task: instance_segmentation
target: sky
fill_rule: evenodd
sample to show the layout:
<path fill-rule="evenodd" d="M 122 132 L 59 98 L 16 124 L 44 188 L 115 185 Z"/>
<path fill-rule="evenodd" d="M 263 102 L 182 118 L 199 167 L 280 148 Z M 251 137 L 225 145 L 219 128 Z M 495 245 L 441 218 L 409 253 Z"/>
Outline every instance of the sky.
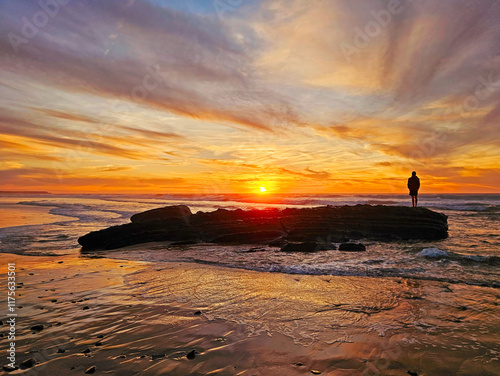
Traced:
<path fill-rule="evenodd" d="M 34 1 L 0 0 L 0 190 L 45 190 L 56 193 L 258 193 L 265 186 L 267 194 L 308 193 L 407 193 L 406 182 L 414 169 L 422 181 L 421 193 L 500 192 L 500 3 L 496 0 L 306 0 L 44 0 Z"/>

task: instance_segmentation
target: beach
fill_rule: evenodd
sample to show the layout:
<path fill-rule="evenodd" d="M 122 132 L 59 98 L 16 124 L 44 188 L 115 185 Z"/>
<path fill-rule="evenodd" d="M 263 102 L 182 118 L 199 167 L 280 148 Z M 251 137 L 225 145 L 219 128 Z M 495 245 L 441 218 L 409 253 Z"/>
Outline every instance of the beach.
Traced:
<path fill-rule="evenodd" d="M 95 365 L 97 374 L 136 375 L 306 375 L 310 374 L 341 375 L 405 375 L 409 371 L 419 375 L 497 375 L 499 370 L 498 289 L 473 286 L 450 285 L 439 282 L 394 278 L 375 279 L 358 277 L 295 275 L 267 273 L 186 263 L 153 263 L 104 258 L 66 256 L 54 258 L 1 254 L 2 265 L 15 262 L 18 299 L 16 341 L 19 364 L 29 359 L 37 361 L 28 374 L 82 374 Z M 29 330 L 36 325 L 44 325 L 42 330 Z M 186 357 L 194 350 L 194 360 Z M 5 285 L 1 295 L 6 296 Z"/>
<path fill-rule="evenodd" d="M 1 292 L 3 348 L 8 350 L 7 265 L 14 263 L 16 270 L 16 365 L 25 369 L 4 370 L 6 374 L 49 375 L 57 374 L 164 375 L 500 375 L 498 264 L 497 251 L 498 240 L 496 199 L 475 197 L 427 198 L 428 207 L 447 213 L 450 226 L 450 238 L 435 241 L 380 242 L 360 239 L 366 246 L 366 252 L 354 253 L 326 250 L 310 253 L 286 253 L 270 246 L 201 244 L 173 246 L 168 242 L 145 243 L 114 250 L 81 253 L 76 240 L 87 232 L 127 222 L 132 214 L 178 202 L 187 203 L 194 211 L 238 207 L 266 207 L 270 204 L 238 201 L 228 197 L 178 198 L 103 196 L 47 196 L 39 197 L 17 197 L 17 204 L 9 197 L 2 204 L 12 212 L 19 206 L 21 212 L 44 213 L 44 219 L 54 215 L 51 223 L 36 223 L 0 228 Z M 358 197 L 321 197 L 292 198 L 274 207 L 306 207 L 325 204 L 383 203 L 394 206 L 400 203 L 398 196 Z"/>

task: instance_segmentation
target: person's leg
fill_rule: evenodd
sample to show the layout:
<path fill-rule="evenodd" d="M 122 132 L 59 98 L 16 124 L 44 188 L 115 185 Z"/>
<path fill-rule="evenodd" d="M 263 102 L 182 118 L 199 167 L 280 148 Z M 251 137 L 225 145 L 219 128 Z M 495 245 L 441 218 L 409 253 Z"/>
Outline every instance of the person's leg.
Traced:
<path fill-rule="evenodd" d="M 415 199 L 415 207 L 419 206 L 418 205 L 418 197 L 416 194 Z"/>
<path fill-rule="evenodd" d="M 415 196 L 411 195 L 412 203 L 412 207 L 415 207 Z"/>

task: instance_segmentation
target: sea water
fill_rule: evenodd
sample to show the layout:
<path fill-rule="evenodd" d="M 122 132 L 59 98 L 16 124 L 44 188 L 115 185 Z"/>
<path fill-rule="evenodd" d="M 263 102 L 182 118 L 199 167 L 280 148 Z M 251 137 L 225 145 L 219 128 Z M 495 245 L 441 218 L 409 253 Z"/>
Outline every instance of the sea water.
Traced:
<path fill-rule="evenodd" d="M 107 252 L 108 256 L 135 260 L 177 262 L 189 262 L 288 274 L 339 275 L 381 277 L 406 277 L 496 287 L 500 287 L 498 266 L 500 262 L 500 195 L 490 194 L 438 194 L 434 195 L 421 195 L 419 205 L 448 215 L 449 238 L 437 241 L 420 241 L 380 242 L 364 239 L 359 240 L 368 247 L 366 252 L 353 253 L 331 250 L 312 253 L 285 253 L 276 248 L 266 246 L 249 252 L 254 245 L 197 245 L 172 247 L 164 244 L 138 246 L 132 250 Z M 408 195 L 302 195 L 263 197 L 236 195 L 48 195 L 0 195 L 0 252 L 30 255 L 49 255 L 80 254 L 77 238 L 89 232 L 129 222 L 131 214 L 168 205 L 186 204 L 193 212 L 214 210 L 218 208 L 235 209 L 278 207 L 310 207 L 326 205 L 353 205 L 360 204 L 383 205 L 411 205 Z"/>

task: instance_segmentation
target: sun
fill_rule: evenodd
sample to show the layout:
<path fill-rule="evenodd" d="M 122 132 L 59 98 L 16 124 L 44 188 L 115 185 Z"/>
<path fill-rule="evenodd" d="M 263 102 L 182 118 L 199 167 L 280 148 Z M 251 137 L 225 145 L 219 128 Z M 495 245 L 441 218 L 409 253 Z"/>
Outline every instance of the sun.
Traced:
<path fill-rule="evenodd" d="M 268 192 L 267 191 L 266 187 L 262 186 L 259 188 L 259 191 L 262 193 Z"/>

